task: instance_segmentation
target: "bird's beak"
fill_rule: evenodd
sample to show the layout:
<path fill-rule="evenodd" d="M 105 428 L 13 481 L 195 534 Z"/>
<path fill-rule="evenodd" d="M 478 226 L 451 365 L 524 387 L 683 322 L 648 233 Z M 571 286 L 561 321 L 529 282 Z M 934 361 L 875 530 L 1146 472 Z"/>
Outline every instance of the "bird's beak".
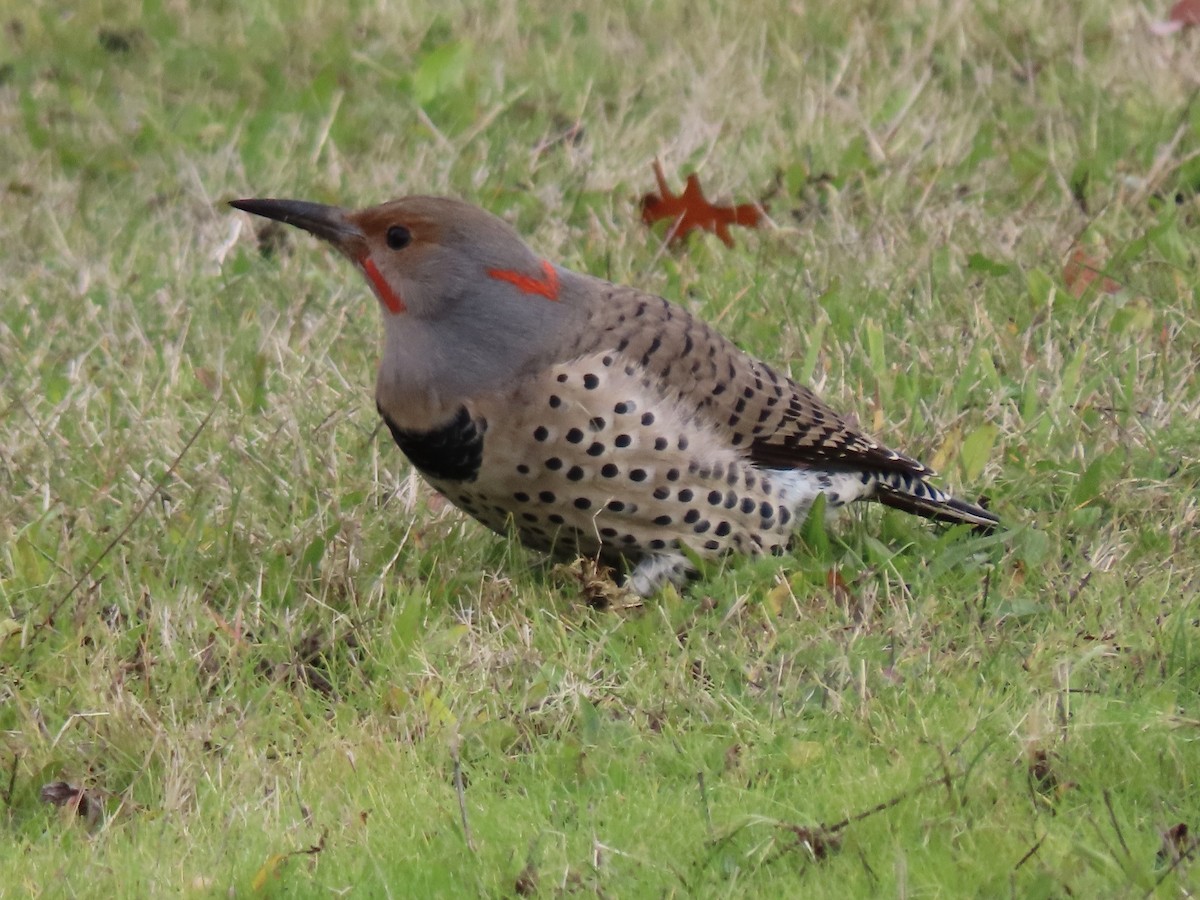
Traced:
<path fill-rule="evenodd" d="M 275 199 L 242 199 L 230 201 L 230 205 L 240 210 L 301 228 L 328 242 L 352 260 L 359 260 L 366 252 L 366 240 L 362 230 L 350 220 L 346 211 L 338 207 L 297 200 Z"/>

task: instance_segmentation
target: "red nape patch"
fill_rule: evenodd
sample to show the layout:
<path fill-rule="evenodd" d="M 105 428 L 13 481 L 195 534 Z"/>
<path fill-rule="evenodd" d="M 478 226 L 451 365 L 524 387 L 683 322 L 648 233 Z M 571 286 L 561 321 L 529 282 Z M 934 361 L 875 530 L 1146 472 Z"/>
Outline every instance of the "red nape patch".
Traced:
<path fill-rule="evenodd" d="M 376 294 L 379 299 L 391 313 L 396 314 L 405 313 L 406 307 L 399 295 L 391 288 L 370 257 L 363 257 L 360 263 Z"/>
<path fill-rule="evenodd" d="M 511 270 L 495 269 L 487 269 L 487 275 L 493 279 L 507 282 L 512 284 L 524 293 L 542 296 L 551 301 L 558 301 L 559 281 L 556 271 L 548 261 L 542 260 L 542 266 L 544 277 L 540 279 Z"/>

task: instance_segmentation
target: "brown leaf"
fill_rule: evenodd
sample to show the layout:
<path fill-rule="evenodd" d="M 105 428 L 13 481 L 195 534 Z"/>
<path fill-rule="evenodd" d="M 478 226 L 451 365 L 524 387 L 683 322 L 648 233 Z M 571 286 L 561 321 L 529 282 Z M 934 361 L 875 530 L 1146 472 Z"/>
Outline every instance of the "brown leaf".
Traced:
<path fill-rule="evenodd" d="M 1153 35 L 1164 37 L 1168 36 L 1189 27 L 1200 24 L 1200 0 L 1178 0 L 1171 9 L 1165 20 L 1150 22 L 1149 29 Z"/>
<path fill-rule="evenodd" d="M 826 574 L 826 585 L 836 602 L 843 605 L 848 604 L 856 599 L 850 585 L 843 577 L 840 570 L 836 568 L 830 568 Z"/>
<path fill-rule="evenodd" d="M 1179 0 L 1172 8 L 1168 16 L 1168 20 L 1184 26 L 1191 26 L 1200 25 L 1200 0 Z"/>
<path fill-rule="evenodd" d="M 1162 865 L 1173 865 L 1185 858 L 1189 858 L 1195 850 L 1195 842 L 1190 839 L 1188 825 L 1182 821 L 1162 832 L 1162 845 L 1157 855 L 1157 864 Z"/>
<path fill-rule="evenodd" d="M 847 580 L 840 569 L 833 567 L 826 571 L 826 585 L 834 602 L 849 615 L 857 623 L 862 623 L 869 613 L 870 604 L 865 602 L 854 590 L 854 579 Z"/>
<path fill-rule="evenodd" d="M 520 896 L 531 896 L 537 894 L 538 878 L 538 874 L 536 868 L 530 860 L 517 876 L 514 883 L 514 892 Z"/>
<path fill-rule="evenodd" d="M 1046 750 L 1038 748 L 1032 751 L 1029 758 L 1028 771 L 1031 786 L 1038 792 L 1044 794 L 1053 794 L 1058 786 L 1058 779 L 1053 769 L 1050 755 Z"/>
<path fill-rule="evenodd" d="M 92 792 L 64 781 L 43 784 L 39 794 L 41 801 L 62 808 L 73 809 L 77 816 L 84 819 L 89 828 L 94 826 L 101 818 L 103 813 L 103 804 Z"/>
<path fill-rule="evenodd" d="M 1074 247 L 1063 269 L 1063 282 L 1074 297 L 1080 298 L 1098 278 L 1102 279 L 1098 287 L 1103 293 L 1112 294 L 1117 293 L 1122 289 L 1120 284 L 1103 274 L 1105 263 L 1082 247 Z"/>
<path fill-rule="evenodd" d="M 824 860 L 841 847 L 841 839 L 839 835 L 830 831 L 823 827 L 812 828 L 795 825 L 784 826 L 793 833 L 797 840 L 797 844 L 807 849 L 816 861 Z"/>
<path fill-rule="evenodd" d="M 112 54 L 127 54 L 131 52 L 144 41 L 144 36 L 140 30 L 123 30 L 102 28 L 98 31 L 97 38 L 100 46 L 106 51 Z"/>
<path fill-rule="evenodd" d="M 613 570 L 588 557 L 578 557 L 573 563 L 556 565 L 555 572 L 570 579 L 578 586 L 582 599 L 590 608 L 603 611 L 611 610 L 615 611 L 637 609 L 643 606 L 642 600 L 627 589 L 616 584 Z"/>
<path fill-rule="evenodd" d="M 726 750 L 724 756 L 724 766 L 726 772 L 732 771 L 738 768 L 741 758 L 743 750 L 743 746 L 739 743 L 733 743 Z"/>
<path fill-rule="evenodd" d="M 762 220 L 765 207 L 751 203 L 734 206 L 713 205 L 704 195 L 697 174 L 689 174 L 683 194 L 675 195 L 670 191 L 659 163 L 656 159 L 653 165 L 659 194 L 647 194 L 641 199 L 642 220 L 648 226 L 665 219 L 673 222 L 667 233 L 667 242 L 672 243 L 682 241 L 693 230 L 705 230 L 715 234 L 730 248 L 735 245 L 728 229 L 732 224 L 755 229 Z"/>

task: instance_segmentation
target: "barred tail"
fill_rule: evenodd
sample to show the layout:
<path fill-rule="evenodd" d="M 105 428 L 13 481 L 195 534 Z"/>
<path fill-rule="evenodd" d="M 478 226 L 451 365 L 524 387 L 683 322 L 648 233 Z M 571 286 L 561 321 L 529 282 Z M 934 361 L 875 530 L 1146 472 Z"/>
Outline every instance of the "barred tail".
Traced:
<path fill-rule="evenodd" d="M 874 499 L 886 506 L 937 521 L 955 524 L 968 524 L 985 533 L 993 531 L 999 524 L 999 518 L 981 506 L 958 499 L 932 486 L 915 476 L 893 472 L 881 472 L 876 475 L 876 487 Z"/>

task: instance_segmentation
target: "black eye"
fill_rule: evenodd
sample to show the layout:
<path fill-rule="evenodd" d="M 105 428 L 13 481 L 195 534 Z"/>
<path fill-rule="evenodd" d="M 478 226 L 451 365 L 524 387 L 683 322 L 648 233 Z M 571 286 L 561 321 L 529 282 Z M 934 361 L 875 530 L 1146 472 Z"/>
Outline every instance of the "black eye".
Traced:
<path fill-rule="evenodd" d="M 409 245 L 412 238 L 409 229 L 401 225 L 393 225 L 387 230 L 386 237 L 386 241 L 389 248 L 395 250 L 399 250 Z"/>

